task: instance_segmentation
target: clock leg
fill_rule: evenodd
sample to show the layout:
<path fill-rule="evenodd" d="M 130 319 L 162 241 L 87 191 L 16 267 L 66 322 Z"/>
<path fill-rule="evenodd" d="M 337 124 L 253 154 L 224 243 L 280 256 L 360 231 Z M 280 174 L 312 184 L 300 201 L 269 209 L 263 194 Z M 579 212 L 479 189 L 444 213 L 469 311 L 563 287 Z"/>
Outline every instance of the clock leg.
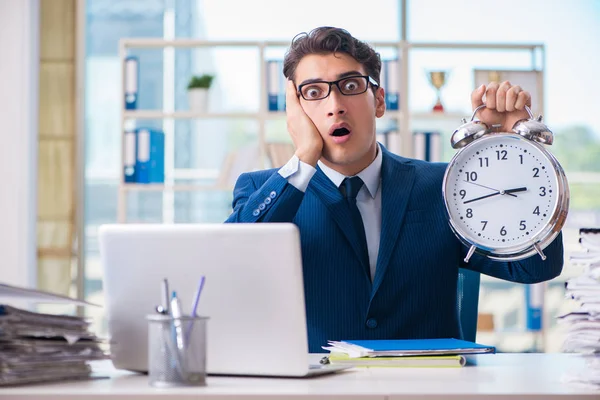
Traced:
<path fill-rule="evenodd" d="M 542 251 L 542 250 L 537 243 L 533 245 L 533 246 L 542 259 L 542 260 L 546 260 L 547 257 L 545 255 Z"/>
<path fill-rule="evenodd" d="M 474 253 L 476 249 L 476 246 L 472 245 L 469 250 L 464 260 L 466 264 L 467 262 L 468 264 L 469 260 Z"/>

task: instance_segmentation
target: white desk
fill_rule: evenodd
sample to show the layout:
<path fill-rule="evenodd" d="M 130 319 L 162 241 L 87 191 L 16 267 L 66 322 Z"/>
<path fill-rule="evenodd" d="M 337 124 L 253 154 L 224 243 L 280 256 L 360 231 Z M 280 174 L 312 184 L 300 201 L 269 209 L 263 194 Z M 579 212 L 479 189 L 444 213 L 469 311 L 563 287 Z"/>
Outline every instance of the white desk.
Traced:
<path fill-rule="evenodd" d="M 596 391 L 574 387 L 561 383 L 563 372 L 584 369 L 584 362 L 578 355 L 562 354 L 497 354 L 476 356 L 478 365 L 461 368 L 443 369 L 359 368 L 319 377 L 304 379 L 215 377 L 207 377 L 207 386 L 191 388 L 156 389 L 149 386 L 147 376 L 108 369 L 111 379 L 39 385 L 0 389 L 0 398 L 54 400 L 91 399 L 113 400 L 170 399 L 178 400 L 199 399 L 280 399 L 287 398 L 302 399 L 306 398 L 331 399 L 416 399 L 420 400 L 443 399 L 534 399 L 600 399 L 600 390 Z"/>

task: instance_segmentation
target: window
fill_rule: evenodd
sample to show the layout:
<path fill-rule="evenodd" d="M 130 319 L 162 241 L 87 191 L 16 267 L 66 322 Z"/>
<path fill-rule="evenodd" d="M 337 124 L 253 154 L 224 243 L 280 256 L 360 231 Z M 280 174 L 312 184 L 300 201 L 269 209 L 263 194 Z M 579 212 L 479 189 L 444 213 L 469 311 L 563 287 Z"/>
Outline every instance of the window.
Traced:
<path fill-rule="evenodd" d="M 96 235 L 98 225 L 116 221 L 118 181 L 121 173 L 120 112 L 121 100 L 118 40 L 125 37 L 188 38 L 235 40 L 280 40 L 288 43 L 297 33 L 322 25 L 339 26 L 366 41 L 399 41 L 402 23 L 401 2 L 394 0 L 371 0 L 366 13 L 344 1 L 306 0 L 290 8 L 289 3 L 275 0 L 236 1 L 154 0 L 86 0 L 85 109 L 86 160 L 85 167 L 85 296 L 89 301 L 102 302 L 102 279 Z M 566 170 L 571 186 L 572 207 L 564 232 L 566 254 L 577 248 L 577 230 L 583 226 L 600 226 L 600 123 L 595 117 L 595 93 L 600 93 L 600 83 L 595 66 L 600 64 L 600 54 L 591 50 L 598 47 L 600 6 L 597 2 L 555 3 L 549 8 L 543 0 L 535 0 L 524 4 L 517 0 L 506 0 L 500 8 L 496 2 L 421 0 L 408 2 L 407 34 L 410 41 L 437 43 L 542 43 L 546 46 L 545 59 L 539 54 L 536 63 L 545 61 L 544 104 L 547 124 L 555 131 L 556 139 L 551 149 Z M 218 72 L 217 89 L 211 95 L 211 106 L 221 111 L 257 111 L 258 104 L 256 73 L 257 53 L 241 49 L 183 50 L 177 49 L 169 62 L 162 50 L 140 50 L 135 53 L 142 60 L 140 108 L 161 110 L 169 101 L 179 111 L 187 108 L 185 88 L 190 74 L 207 71 Z M 532 59 L 526 52 L 461 51 L 425 49 L 410 51 L 410 111 L 429 110 L 435 99 L 435 93 L 426 78 L 424 68 L 447 68 L 451 70 L 448 84 L 442 91 L 442 102 L 462 112 L 470 110 L 469 97 L 473 66 L 496 68 L 530 68 Z M 257 130 L 256 121 L 172 120 L 175 153 L 174 166 L 183 171 L 178 179 L 183 183 L 215 179 L 227 150 L 243 147 L 254 142 Z M 224 191 L 175 193 L 170 200 L 158 192 L 129 193 L 127 220 L 148 222 L 169 220 L 175 222 L 220 222 L 228 216 L 232 193 Z M 522 286 L 492 279 L 482 282 L 480 309 L 500 315 L 497 325 L 506 330 L 523 329 L 524 300 Z M 561 277 L 549 283 L 546 297 L 547 317 L 551 319 L 568 306 L 563 297 L 563 281 L 579 272 L 567 263 Z M 285 138 L 284 123 L 267 126 L 268 135 Z M 554 321 L 550 320 L 551 335 L 546 350 L 557 350 L 561 341 L 553 332 Z M 532 338 L 525 336 L 518 340 L 507 335 L 521 350 L 532 346 Z M 105 332 L 103 314 L 93 315 L 101 334 Z M 445 159 L 452 156 L 452 148 L 443 140 Z M 163 120 L 145 120 L 144 124 L 161 127 Z M 281 57 L 285 49 L 275 49 L 274 54 Z M 192 172 L 200 169 L 207 173 L 200 176 Z"/>

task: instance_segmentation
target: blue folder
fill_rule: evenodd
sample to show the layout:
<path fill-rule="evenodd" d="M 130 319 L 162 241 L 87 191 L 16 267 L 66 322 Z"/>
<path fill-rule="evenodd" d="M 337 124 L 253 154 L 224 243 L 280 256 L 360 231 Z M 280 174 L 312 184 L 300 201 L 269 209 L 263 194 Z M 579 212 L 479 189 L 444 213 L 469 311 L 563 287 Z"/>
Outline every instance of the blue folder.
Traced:
<path fill-rule="evenodd" d="M 153 183 L 164 183 L 164 155 L 165 136 L 162 130 L 146 128 L 137 128 L 137 157 L 135 167 L 137 182 L 146 184 Z"/>
<path fill-rule="evenodd" d="M 355 351 L 365 354 L 362 356 L 405 356 L 428 355 L 447 355 L 474 354 L 495 353 L 495 347 L 457 339 L 407 339 L 403 340 L 348 340 L 340 342 L 329 342 L 329 346 L 336 347 L 338 351 L 342 350 L 344 346 L 352 345 L 348 347 L 348 351 Z"/>

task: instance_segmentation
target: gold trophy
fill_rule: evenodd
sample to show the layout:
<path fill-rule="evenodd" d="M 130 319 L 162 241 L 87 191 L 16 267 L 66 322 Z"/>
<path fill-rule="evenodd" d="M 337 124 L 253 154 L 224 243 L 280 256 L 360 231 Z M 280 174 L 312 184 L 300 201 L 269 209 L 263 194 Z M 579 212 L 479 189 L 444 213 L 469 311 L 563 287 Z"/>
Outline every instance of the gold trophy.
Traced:
<path fill-rule="evenodd" d="M 488 81 L 491 82 L 496 82 L 500 83 L 502 80 L 502 76 L 500 71 L 489 71 L 488 76 Z"/>
<path fill-rule="evenodd" d="M 448 72 L 446 71 L 428 71 L 427 75 L 430 83 L 436 89 L 437 95 L 437 101 L 433 108 L 433 112 L 443 112 L 444 108 L 441 102 L 440 93 L 442 88 L 446 83 Z"/>

